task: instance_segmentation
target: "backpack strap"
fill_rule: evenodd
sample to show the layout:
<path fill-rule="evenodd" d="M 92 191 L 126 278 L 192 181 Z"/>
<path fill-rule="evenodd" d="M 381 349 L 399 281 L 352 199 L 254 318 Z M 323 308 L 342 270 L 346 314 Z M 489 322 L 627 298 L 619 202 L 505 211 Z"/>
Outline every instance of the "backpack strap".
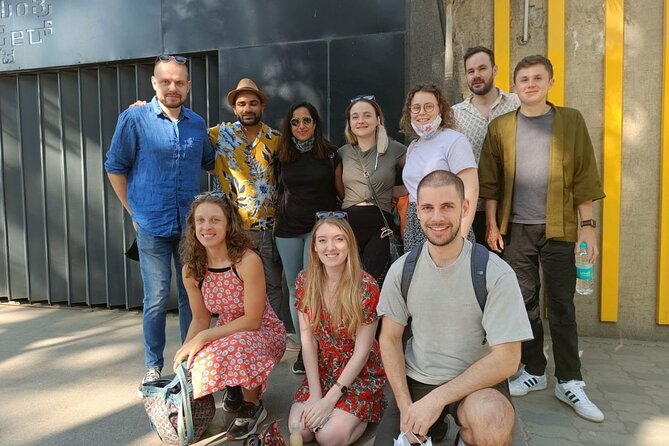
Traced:
<path fill-rule="evenodd" d="M 413 248 L 406 257 L 402 272 L 401 281 L 401 290 L 402 296 L 405 302 L 407 302 L 408 295 L 408 291 L 413 275 L 416 265 L 418 259 L 422 251 L 424 243 L 420 243 L 420 244 Z"/>
<path fill-rule="evenodd" d="M 483 246 L 477 243 L 472 243 L 471 264 L 471 274 L 475 295 L 482 312 L 484 311 L 487 298 L 487 289 L 486 276 L 487 264 L 489 257 L 489 251 Z"/>

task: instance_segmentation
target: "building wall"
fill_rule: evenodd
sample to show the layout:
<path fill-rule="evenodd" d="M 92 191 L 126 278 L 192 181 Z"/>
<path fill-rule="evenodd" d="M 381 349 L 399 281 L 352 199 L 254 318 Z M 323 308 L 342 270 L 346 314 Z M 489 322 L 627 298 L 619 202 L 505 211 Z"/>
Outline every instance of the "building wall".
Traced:
<path fill-rule="evenodd" d="M 668 299 L 658 292 L 659 220 L 661 213 L 660 200 L 661 160 L 663 45 L 669 45 L 663 38 L 665 7 L 661 0 L 649 0 L 644 2 L 621 1 L 624 11 L 624 39 L 618 43 L 623 47 L 622 146 L 620 208 L 620 220 L 608 225 L 606 230 L 619 232 L 619 269 L 598 279 L 598 292 L 603 281 L 615 281 L 618 285 L 617 321 L 601 322 L 602 302 L 612 296 L 598 294 L 589 297 L 576 296 L 579 331 L 585 335 L 642 339 L 669 340 L 669 326 L 658 323 L 658 299 Z M 579 109 L 583 114 L 587 123 L 601 171 L 607 147 L 603 147 L 604 127 L 605 12 L 608 3 L 610 7 L 617 2 L 564 0 L 565 21 L 564 46 L 565 67 L 564 84 L 564 105 Z M 407 39 L 411 44 L 432 35 L 428 56 L 416 56 L 411 50 L 407 56 L 411 70 L 410 79 L 436 79 L 448 90 L 457 92 L 451 98 L 456 102 L 469 93 L 463 78 L 462 56 L 468 47 L 482 45 L 492 48 L 494 44 L 494 5 L 507 0 L 470 0 L 465 2 L 455 1 L 453 7 L 455 68 L 454 87 L 446 84 L 442 75 L 444 68 L 443 59 L 438 56 L 441 33 L 433 13 L 425 13 L 426 3 L 414 2 L 409 17 L 423 22 L 410 22 Z M 510 71 L 522 57 L 533 54 L 547 54 L 548 0 L 530 0 L 529 25 L 529 42 L 522 44 L 524 0 L 508 0 L 510 7 Z M 596 219 L 602 223 L 602 202 L 595 205 Z M 612 251 L 600 246 L 603 257 Z"/>

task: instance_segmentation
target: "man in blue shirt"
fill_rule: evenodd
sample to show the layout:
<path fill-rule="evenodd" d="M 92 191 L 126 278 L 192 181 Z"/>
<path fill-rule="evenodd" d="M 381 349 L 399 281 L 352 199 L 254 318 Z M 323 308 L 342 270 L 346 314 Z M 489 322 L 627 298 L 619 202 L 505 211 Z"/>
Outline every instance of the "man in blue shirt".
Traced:
<path fill-rule="evenodd" d="M 164 362 L 166 312 L 170 291 L 172 258 L 177 272 L 178 302 L 181 338 L 185 339 L 191 319 L 191 311 L 181 277 L 181 264 L 178 251 L 179 243 L 191 202 L 199 190 L 200 171 L 213 169 L 215 155 L 207 136 L 207 128 L 203 118 L 183 106 L 191 87 L 187 59 L 181 56 L 162 55 L 157 58 L 151 82 L 156 94 L 150 103 L 127 109 L 120 115 L 105 162 L 105 169 L 115 193 L 131 217 L 137 233 L 137 241 L 140 257 L 140 268 L 144 286 L 143 315 L 143 330 L 146 372 L 142 383 L 160 378 Z"/>

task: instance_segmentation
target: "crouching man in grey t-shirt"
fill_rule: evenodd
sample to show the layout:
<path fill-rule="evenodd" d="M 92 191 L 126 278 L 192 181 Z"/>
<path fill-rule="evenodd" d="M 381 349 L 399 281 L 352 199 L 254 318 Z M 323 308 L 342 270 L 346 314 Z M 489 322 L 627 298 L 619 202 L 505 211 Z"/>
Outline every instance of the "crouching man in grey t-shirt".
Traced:
<path fill-rule="evenodd" d="M 460 427 L 458 444 L 506 445 L 511 442 L 515 417 L 515 412 L 508 393 L 507 378 L 518 370 L 521 352 L 521 342 L 533 338 L 520 290 L 513 270 L 495 254 L 490 254 L 486 269 L 487 299 L 483 313 L 475 296 L 471 275 L 471 260 L 472 244 L 460 235 L 460 223 L 471 207 L 464 195 L 464 185 L 456 175 L 443 170 L 430 173 L 419 183 L 417 195 L 417 213 L 427 240 L 417 261 L 406 301 L 401 294 L 401 278 L 406 255 L 392 265 L 385 280 L 377 310 L 383 318 L 380 339 L 381 353 L 386 373 L 395 397 L 387 409 L 377 430 L 375 445 L 388 446 L 402 431 L 411 443 L 423 442 L 428 435 L 436 443 L 446 435 L 447 424 L 446 415 L 451 414 Z M 410 317 L 412 336 L 403 350 L 402 337 Z"/>

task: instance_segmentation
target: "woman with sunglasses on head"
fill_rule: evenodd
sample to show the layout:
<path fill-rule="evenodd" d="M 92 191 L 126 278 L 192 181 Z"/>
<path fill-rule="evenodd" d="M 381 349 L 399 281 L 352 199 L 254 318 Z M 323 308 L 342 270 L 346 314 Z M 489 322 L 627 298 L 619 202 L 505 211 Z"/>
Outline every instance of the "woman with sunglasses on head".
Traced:
<path fill-rule="evenodd" d="M 319 218 L 313 228 L 307 268 L 299 273 L 296 285 L 296 295 L 306 376 L 305 381 L 296 393 L 289 417 L 289 425 L 293 430 L 298 427 L 304 441 L 309 442 L 315 440 L 322 445 L 348 445 L 356 441 L 364 432 L 368 423 L 379 422 L 384 407 L 383 388 L 386 380 L 381 361 L 378 343 L 374 337 L 378 321 L 376 307 L 379 297 L 379 289 L 374 279 L 361 268 L 355 237 L 343 211 L 317 213 Z"/>
<path fill-rule="evenodd" d="M 407 150 L 406 161 L 403 172 L 403 180 L 409 194 L 409 205 L 404 240 L 405 252 L 424 242 L 425 238 L 417 216 L 417 185 L 425 175 L 436 170 L 446 170 L 455 174 L 461 178 L 465 186 L 465 197 L 469 201 L 471 209 L 475 209 L 478 197 L 478 180 L 477 165 L 470 142 L 465 135 L 454 130 L 455 124 L 450 104 L 436 86 L 419 85 L 410 90 L 406 98 L 400 124 L 402 131 L 408 135 L 417 135 L 418 139 L 411 142 Z M 460 234 L 468 238 L 475 212 L 467 212 L 463 218 Z"/>
<path fill-rule="evenodd" d="M 174 368 L 186 360 L 192 377 L 194 399 L 226 389 L 222 408 L 229 412 L 238 412 L 227 432 L 228 439 L 244 439 L 254 432 L 267 415 L 260 398 L 267 385 L 268 375 L 284 355 L 286 334 L 285 328 L 268 303 L 262 260 L 255 250 L 253 242 L 244 232 L 240 216 L 234 205 L 221 193 L 213 192 L 196 196 L 187 219 L 186 233 L 181 246 L 181 254 L 184 266 L 182 275 L 193 316 L 185 341 L 174 357 Z M 218 314 L 216 325 L 210 328 L 212 314 Z"/>
<path fill-rule="evenodd" d="M 390 249 L 388 237 L 382 237 L 382 231 L 387 222 L 394 226 L 392 212 L 392 192 L 396 182 L 397 170 L 403 166 L 406 149 L 404 145 L 388 138 L 384 125 L 383 112 L 373 96 L 361 96 L 352 99 L 345 112 L 345 136 L 347 143 L 338 150 L 343 162 L 343 182 L 345 191 L 342 209 L 346 210 L 358 244 L 362 263 L 366 271 L 374 277 L 381 287 L 383 277 L 390 261 Z M 398 231 L 393 226 L 392 231 Z"/>
<path fill-rule="evenodd" d="M 336 178 L 341 176 L 341 161 L 336 152 L 336 147 L 324 137 L 320 117 L 315 107 L 311 103 L 303 102 L 291 106 L 283 122 L 278 148 L 279 170 L 279 187 L 280 197 L 278 215 L 274 231 L 276 246 L 283 265 L 284 273 L 289 290 L 289 308 L 298 343 L 300 330 L 298 316 L 295 306 L 295 280 L 299 272 L 306 267 L 309 256 L 311 230 L 314 224 L 314 213 L 319 210 L 334 210 L 338 208 L 337 190 L 343 191 L 343 186 L 336 187 Z M 305 374 L 301 352 L 299 353 L 291 371 L 297 374 Z"/>

